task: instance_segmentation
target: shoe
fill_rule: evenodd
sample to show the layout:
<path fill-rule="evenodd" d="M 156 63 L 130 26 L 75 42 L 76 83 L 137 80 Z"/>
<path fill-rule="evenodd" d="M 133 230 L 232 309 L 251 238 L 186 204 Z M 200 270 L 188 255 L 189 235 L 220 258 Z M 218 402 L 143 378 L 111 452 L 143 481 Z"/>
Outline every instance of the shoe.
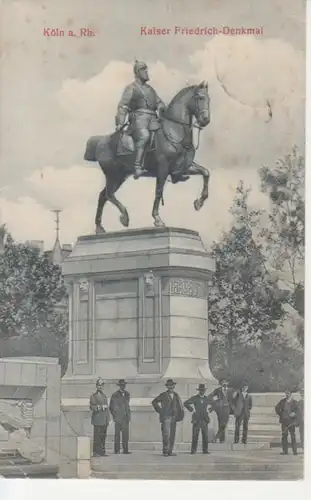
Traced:
<path fill-rule="evenodd" d="M 169 455 L 167 452 L 163 452 L 163 455 L 164 457 L 168 457 Z"/>
<path fill-rule="evenodd" d="M 203 451 L 203 454 L 210 454 L 210 452 L 208 451 Z"/>
<path fill-rule="evenodd" d="M 98 453 L 93 453 L 92 457 L 97 458 L 97 457 L 101 457 L 102 455 Z"/>
<path fill-rule="evenodd" d="M 239 441 L 234 441 L 233 445 L 234 444 L 239 444 Z"/>
<path fill-rule="evenodd" d="M 293 452 L 293 455 L 298 455 L 298 452 Z"/>
<path fill-rule="evenodd" d="M 281 452 L 280 455 L 288 455 L 288 452 Z"/>
<path fill-rule="evenodd" d="M 113 453 L 117 454 L 120 454 L 120 451 L 116 451 Z"/>
<path fill-rule="evenodd" d="M 196 455 L 196 451 L 191 451 L 190 454 L 194 455 L 195 453 Z"/>
<path fill-rule="evenodd" d="M 168 456 L 175 456 L 178 454 L 171 452 L 170 453 L 169 451 Z"/>
<path fill-rule="evenodd" d="M 123 454 L 127 454 L 128 455 L 133 453 L 129 451 L 128 451 L 123 451 Z"/>

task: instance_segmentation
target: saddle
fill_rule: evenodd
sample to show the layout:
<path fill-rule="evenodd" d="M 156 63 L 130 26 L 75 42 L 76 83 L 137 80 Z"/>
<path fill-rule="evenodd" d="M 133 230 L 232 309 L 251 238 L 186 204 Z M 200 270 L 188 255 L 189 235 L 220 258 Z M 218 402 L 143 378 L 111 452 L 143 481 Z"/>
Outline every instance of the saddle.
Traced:
<path fill-rule="evenodd" d="M 111 141 L 113 149 L 116 153 L 116 156 L 128 155 L 134 152 L 135 148 L 135 143 L 131 134 L 130 126 L 129 128 L 123 131 L 119 132 L 115 132 L 111 138 Z M 146 153 L 153 151 L 155 151 L 156 146 L 155 145 L 155 133 L 160 127 L 160 125 L 156 126 L 158 127 L 154 126 L 150 129 L 150 138 L 148 143 L 146 147 Z"/>

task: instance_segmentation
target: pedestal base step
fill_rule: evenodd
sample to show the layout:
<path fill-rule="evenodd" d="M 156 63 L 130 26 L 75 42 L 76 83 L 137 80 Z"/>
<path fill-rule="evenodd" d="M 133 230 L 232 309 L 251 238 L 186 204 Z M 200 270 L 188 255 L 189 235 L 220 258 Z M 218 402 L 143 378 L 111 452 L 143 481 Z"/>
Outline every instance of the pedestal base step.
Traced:
<path fill-rule="evenodd" d="M 271 441 L 269 445 L 270 448 L 280 448 L 282 447 L 282 443 L 279 441 Z M 301 444 L 302 443 L 297 442 L 297 449 L 303 449 L 303 448 Z M 289 439 L 289 448 L 291 448 L 290 441 Z"/>
<path fill-rule="evenodd" d="M 243 443 L 236 444 L 228 442 L 223 443 L 209 443 L 208 447 L 210 451 L 250 451 L 252 450 L 267 449 L 271 448 L 269 442 L 250 442 L 246 444 L 241 444 Z M 162 443 L 158 442 L 130 442 L 129 446 L 131 450 L 140 451 L 162 451 Z M 176 443 L 174 449 L 181 452 L 189 452 L 191 447 L 191 442 L 187 443 Z M 113 452 L 113 443 L 108 441 L 107 446 L 107 452 Z M 202 447 L 200 442 L 198 448 L 198 453 L 201 453 Z"/>
<path fill-rule="evenodd" d="M 135 452 L 131 455 L 113 455 L 103 458 L 92 458 L 92 477 L 110 479 L 151 479 L 167 480 L 171 479 L 178 480 L 297 480 L 303 478 L 303 455 L 297 455 L 280 456 L 278 452 L 271 450 L 259 450 L 254 452 L 244 451 L 236 451 L 236 453 L 230 453 L 223 451 L 213 452 L 209 455 L 181 453 L 171 457 L 164 457 L 158 452 Z"/>

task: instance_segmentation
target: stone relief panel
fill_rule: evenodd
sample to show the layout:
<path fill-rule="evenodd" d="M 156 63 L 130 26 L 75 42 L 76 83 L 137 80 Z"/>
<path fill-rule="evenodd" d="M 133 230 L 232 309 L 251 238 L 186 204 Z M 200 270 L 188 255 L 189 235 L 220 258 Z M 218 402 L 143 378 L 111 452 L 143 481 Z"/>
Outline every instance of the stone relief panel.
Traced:
<path fill-rule="evenodd" d="M 34 405 L 32 400 L 4 400 L 0 400 L 0 426 L 2 437 L 0 444 L 0 450 L 4 452 L 12 450 L 16 450 L 22 457 L 34 463 L 39 463 L 44 460 L 44 450 L 35 443 L 31 438 L 31 432 L 34 422 Z"/>
<path fill-rule="evenodd" d="M 181 296 L 199 298 L 208 298 L 208 284 L 204 282 L 196 281 L 188 279 L 180 278 L 163 278 L 162 283 L 163 295 L 173 295 Z"/>

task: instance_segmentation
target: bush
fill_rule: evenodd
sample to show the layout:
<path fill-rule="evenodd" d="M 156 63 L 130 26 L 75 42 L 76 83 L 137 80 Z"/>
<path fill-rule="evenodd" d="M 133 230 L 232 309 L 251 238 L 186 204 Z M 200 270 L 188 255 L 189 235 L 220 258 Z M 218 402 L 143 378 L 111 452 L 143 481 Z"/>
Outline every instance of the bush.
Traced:
<path fill-rule="evenodd" d="M 227 377 L 233 387 L 239 387 L 246 381 L 249 385 L 250 391 L 255 392 L 282 392 L 289 387 L 294 391 L 303 385 L 304 369 L 304 359 L 303 352 L 293 348 L 285 344 L 276 344 L 267 340 L 260 347 L 240 346 L 240 348 L 235 348 L 232 358 L 232 367 L 229 372 L 226 367 L 226 354 L 223 348 L 218 347 L 216 343 L 211 343 L 210 354 L 210 359 L 211 371 L 217 380 Z"/>

